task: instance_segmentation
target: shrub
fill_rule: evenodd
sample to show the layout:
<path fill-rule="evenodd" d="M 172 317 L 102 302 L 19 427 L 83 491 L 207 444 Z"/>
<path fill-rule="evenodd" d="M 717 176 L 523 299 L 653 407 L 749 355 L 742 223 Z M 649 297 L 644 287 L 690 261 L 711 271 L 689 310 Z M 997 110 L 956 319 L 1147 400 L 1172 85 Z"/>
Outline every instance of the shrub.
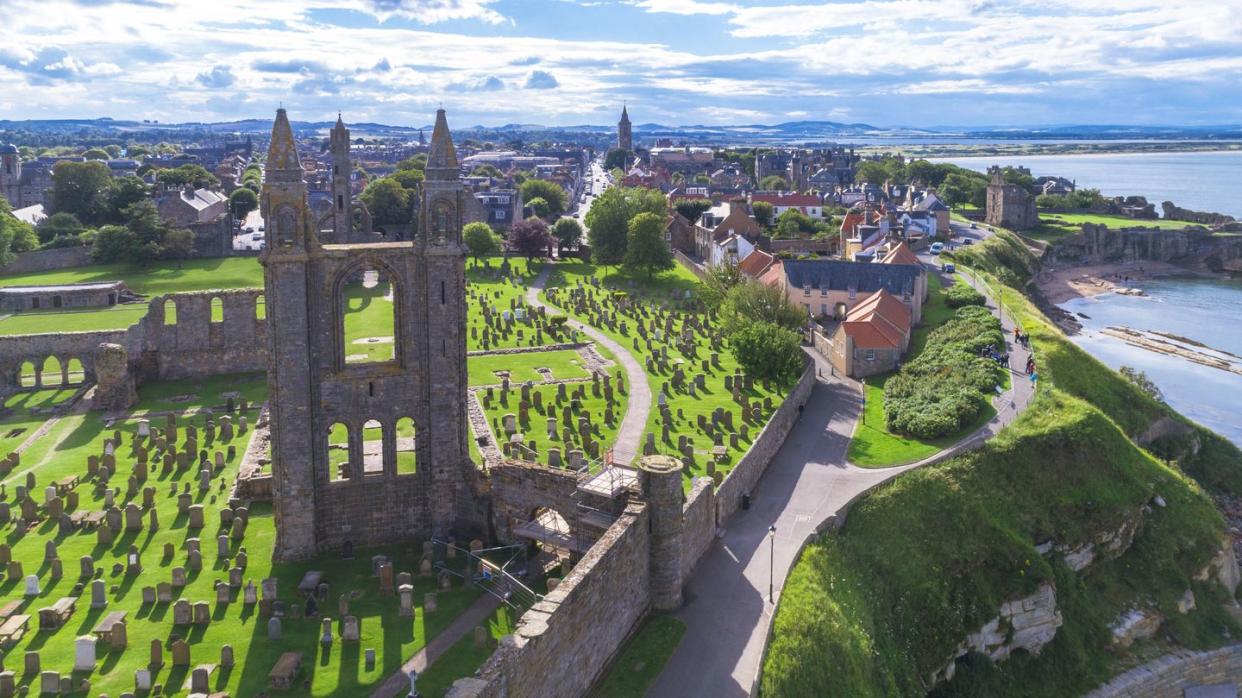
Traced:
<path fill-rule="evenodd" d="M 946 305 L 951 308 L 958 308 L 966 306 L 983 306 L 986 302 L 985 297 L 968 284 L 962 283 L 956 283 L 945 290 L 945 297 Z"/>

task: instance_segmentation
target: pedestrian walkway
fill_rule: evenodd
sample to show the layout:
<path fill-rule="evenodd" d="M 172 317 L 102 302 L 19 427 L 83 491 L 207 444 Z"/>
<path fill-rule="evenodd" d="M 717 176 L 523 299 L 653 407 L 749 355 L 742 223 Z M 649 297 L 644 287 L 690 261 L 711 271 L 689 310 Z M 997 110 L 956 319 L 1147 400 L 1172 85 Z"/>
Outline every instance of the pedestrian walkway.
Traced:
<path fill-rule="evenodd" d="M 628 465 L 638 456 L 638 447 L 642 442 L 651 406 L 652 397 L 646 374 L 641 363 L 623 346 L 595 328 L 570 318 L 567 323 L 611 351 L 626 372 L 627 410 L 619 428 L 613 452 L 613 463 Z M 542 302 L 540 295 L 554 266 L 553 262 L 545 262 L 542 270 L 527 290 L 525 298 L 527 304 L 533 307 L 543 307 L 555 312 L 560 311 Z"/>
<path fill-rule="evenodd" d="M 392 698 L 406 695 L 409 688 L 409 680 L 408 676 L 411 671 L 417 671 L 420 675 L 441 656 L 460 640 L 473 631 L 476 626 L 485 625 L 488 619 L 500 605 L 500 600 L 489 593 L 482 593 L 474 603 L 454 619 L 452 623 L 433 638 L 418 652 L 409 659 L 395 672 L 387 677 L 371 694 L 371 698 Z"/>
<path fill-rule="evenodd" d="M 787 575 L 806 538 L 831 515 L 839 513 L 858 495 L 904 472 L 939 461 L 982 443 L 1008 424 L 1029 404 L 1035 390 L 1021 370 L 1011 374 L 1013 387 L 998 398 L 997 415 L 980 430 L 953 447 L 916 463 L 881 469 L 865 469 L 847 464 L 846 453 L 862 408 L 860 385 L 851 379 L 833 377 L 829 365 L 816 351 L 807 351 L 819 368 L 819 377 L 802 414 L 752 494 L 750 511 L 740 511 L 725 523 L 725 531 L 698 563 L 684 590 L 685 604 L 675 615 L 687 624 L 687 632 L 647 695 L 659 698 L 732 698 L 750 694 L 757 680 L 774 610 Z M 1024 366 L 1028 353 L 1013 341 L 1013 319 L 1001 313 L 1014 364 Z M 989 308 L 998 313 L 995 300 L 988 297 Z"/>

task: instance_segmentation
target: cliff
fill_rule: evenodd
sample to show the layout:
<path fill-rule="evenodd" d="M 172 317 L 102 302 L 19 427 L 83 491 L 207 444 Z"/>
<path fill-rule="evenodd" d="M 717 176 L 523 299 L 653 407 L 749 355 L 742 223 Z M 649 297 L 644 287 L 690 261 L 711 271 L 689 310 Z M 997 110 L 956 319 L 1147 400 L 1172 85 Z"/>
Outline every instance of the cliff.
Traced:
<path fill-rule="evenodd" d="M 1081 232 L 1060 240 L 1048 250 L 1045 260 L 1059 265 L 1090 264 L 1142 260 L 1162 261 L 1185 266 L 1193 270 L 1217 272 L 1242 272 L 1242 235 L 1214 232 L 1200 226 L 1190 226 L 1181 230 L 1164 230 L 1140 227 L 1128 228 L 1111 228 L 1103 225 L 1084 223 Z"/>

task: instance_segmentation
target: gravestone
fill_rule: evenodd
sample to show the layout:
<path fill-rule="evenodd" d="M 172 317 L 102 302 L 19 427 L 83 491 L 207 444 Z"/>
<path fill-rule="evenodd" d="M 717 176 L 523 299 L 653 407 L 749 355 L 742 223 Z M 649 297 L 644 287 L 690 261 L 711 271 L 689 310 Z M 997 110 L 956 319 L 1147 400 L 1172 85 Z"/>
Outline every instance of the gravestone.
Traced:
<path fill-rule="evenodd" d="M 96 638 L 92 636 L 84 636 L 76 638 L 75 645 L 74 671 L 93 671 L 96 663 Z"/>
<path fill-rule="evenodd" d="M 150 649 L 150 659 L 148 667 L 163 667 L 163 645 L 159 637 L 151 640 Z"/>
<path fill-rule="evenodd" d="M 191 623 L 192 619 L 192 608 L 189 602 L 184 599 L 180 599 L 173 605 L 173 621 L 174 625 L 187 625 Z"/>
<path fill-rule="evenodd" d="M 174 588 L 181 588 L 187 585 L 187 573 L 184 567 L 177 566 L 171 570 L 171 583 Z"/>
<path fill-rule="evenodd" d="M 358 642 L 360 639 L 360 626 L 359 619 L 354 616 L 345 616 L 341 633 L 341 642 Z"/>
<path fill-rule="evenodd" d="M 108 603 L 106 595 L 106 584 L 102 579 L 98 579 L 91 582 L 91 609 L 101 609 L 106 607 Z"/>
<path fill-rule="evenodd" d="M 267 626 L 267 635 L 270 640 L 279 640 L 282 635 L 282 620 L 278 617 L 273 617 L 269 619 Z"/>

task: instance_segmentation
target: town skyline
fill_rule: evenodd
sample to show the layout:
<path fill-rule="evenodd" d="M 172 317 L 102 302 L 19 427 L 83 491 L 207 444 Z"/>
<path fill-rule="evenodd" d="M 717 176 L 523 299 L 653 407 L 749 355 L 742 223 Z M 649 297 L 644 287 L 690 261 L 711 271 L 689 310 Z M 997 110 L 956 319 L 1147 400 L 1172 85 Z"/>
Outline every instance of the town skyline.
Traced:
<path fill-rule="evenodd" d="M 0 50 L 0 78 L 8 84 L 0 109 L 10 119 L 107 117 L 182 122 L 263 118 L 281 101 L 302 120 L 330 120 L 340 110 L 357 122 L 422 124 L 441 103 L 463 124 L 536 123 L 551 126 L 614 124 L 622 103 L 630 104 L 636 124 L 723 125 L 818 120 L 896 127 L 945 124 L 963 128 L 1076 124 L 1205 125 L 1242 123 L 1242 103 L 1226 96 L 1240 69 L 1237 3 L 1194 2 L 1194 12 L 1142 0 L 1083 10 L 1068 2 L 938 3 L 875 0 L 853 3 L 748 5 L 690 0 L 522 3 L 511 0 L 339 0 L 240 2 L 228 0 L 204 8 L 181 0 L 13 0 L 0 7 L 0 19 L 10 30 L 10 40 Z"/>

